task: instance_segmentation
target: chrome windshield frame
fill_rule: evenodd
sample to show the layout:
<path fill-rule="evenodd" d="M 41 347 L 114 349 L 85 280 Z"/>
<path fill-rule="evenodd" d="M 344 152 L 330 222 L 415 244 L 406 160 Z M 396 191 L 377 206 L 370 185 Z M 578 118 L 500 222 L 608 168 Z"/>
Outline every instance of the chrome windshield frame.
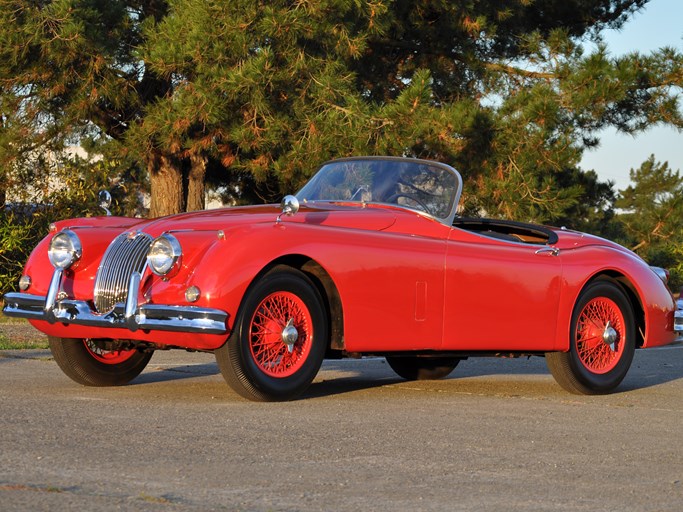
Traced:
<path fill-rule="evenodd" d="M 360 205 L 374 204 L 379 205 L 388 205 L 394 207 L 403 208 L 428 217 L 446 225 L 451 226 L 455 218 L 460 199 L 462 193 L 463 183 L 462 177 L 457 170 L 446 164 L 437 161 L 404 157 L 374 156 L 357 156 L 330 160 L 320 165 L 315 173 L 304 187 L 297 192 L 296 196 L 302 204 L 310 203 L 314 204 L 319 203 L 357 203 Z M 421 209 L 411 207 L 406 205 L 377 201 L 364 201 L 360 199 L 307 199 L 300 194 L 308 185 L 314 181 L 322 169 L 332 164 L 342 164 L 346 162 L 362 162 L 360 161 L 377 162 L 384 162 L 411 163 L 422 166 L 426 166 L 440 169 L 452 174 L 455 179 L 455 185 L 456 189 L 448 207 L 448 215 L 444 217 L 439 217 Z"/>

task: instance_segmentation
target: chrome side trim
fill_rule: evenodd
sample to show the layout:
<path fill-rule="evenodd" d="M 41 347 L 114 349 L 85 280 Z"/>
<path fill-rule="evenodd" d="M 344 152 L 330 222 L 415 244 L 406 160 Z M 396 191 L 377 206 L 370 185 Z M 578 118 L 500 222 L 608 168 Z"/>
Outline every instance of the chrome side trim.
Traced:
<path fill-rule="evenodd" d="M 4 296 L 5 306 L 2 311 L 6 316 L 49 321 L 53 323 L 71 324 L 104 328 L 120 328 L 132 331 L 141 330 L 165 331 L 210 334 L 225 334 L 228 314 L 222 310 L 192 306 L 181 306 L 146 304 L 136 308 L 131 316 L 127 318 L 126 304 L 120 303 L 112 310 L 105 314 L 96 314 L 86 301 L 67 299 L 56 301 L 50 313 L 45 310 L 46 297 L 22 293 L 9 293 Z"/>

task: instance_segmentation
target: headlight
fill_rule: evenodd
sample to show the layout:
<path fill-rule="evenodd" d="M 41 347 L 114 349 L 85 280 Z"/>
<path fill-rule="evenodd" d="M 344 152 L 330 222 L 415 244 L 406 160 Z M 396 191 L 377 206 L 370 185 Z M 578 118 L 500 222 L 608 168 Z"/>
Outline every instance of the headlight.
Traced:
<path fill-rule="evenodd" d="M 156 275 L 165 276 L 169 274 L 177 265 L 182 253 L 180 244 L 176 238 L 169 234 L 165 234 L 155 239 L 151 246 L 147 256 L 147 261 L 151 269 Z"/>
<path fill-rule="evenodd" d="M 64 270 L 68 268 L 82 256 L 82 249 L 80 241 L 78 237 L 73 231 L 67 230 L 63 230 L 55 235 L 51 240 L 48 252 L 48 256 L 51 263 L 55 268 Z"/>

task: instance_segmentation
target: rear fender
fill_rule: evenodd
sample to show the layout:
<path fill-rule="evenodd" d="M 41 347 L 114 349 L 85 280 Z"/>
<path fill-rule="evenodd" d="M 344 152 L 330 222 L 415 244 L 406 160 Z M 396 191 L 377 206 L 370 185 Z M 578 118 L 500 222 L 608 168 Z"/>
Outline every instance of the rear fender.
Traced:
<path fill-rule="evenodd" d="M 561 298 L 558 319 L 555 350 L 568 351 L 571 332 L 571 315 L 582 291 L 588 284 L 596 279 L 603 277 L 612 279 L 621 285 L 633 306 L 639 332 L 637 334 L 638 345 L 644 348 L 669 344 L 674 340 L 673 319 L 674 301 L 670 292 L 658 276 L 639 257 L 608 247 L 593 246 L 574 250 L 563 250 L 565 287 Z M 598 261 L 610 263 L 596 269 L 589 275 L 585 274 L 585 261 Z"/>

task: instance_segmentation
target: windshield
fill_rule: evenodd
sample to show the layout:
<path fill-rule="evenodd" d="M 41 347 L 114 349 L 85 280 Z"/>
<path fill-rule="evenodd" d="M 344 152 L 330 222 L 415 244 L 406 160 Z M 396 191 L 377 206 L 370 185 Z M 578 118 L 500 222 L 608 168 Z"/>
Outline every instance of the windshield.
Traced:
<path fill-rule="evenodd" d="M 324 201 L 392 204 L 423 212 L 450 225 L 454 218 L 461 187 L 461 179 L 457 171 L 446 165 L 429 161 L 404 158 L 374 157 L 365 157 L 336 160 L 324 164 L 313 178 L 295 195 L 301 202 Z"/>

